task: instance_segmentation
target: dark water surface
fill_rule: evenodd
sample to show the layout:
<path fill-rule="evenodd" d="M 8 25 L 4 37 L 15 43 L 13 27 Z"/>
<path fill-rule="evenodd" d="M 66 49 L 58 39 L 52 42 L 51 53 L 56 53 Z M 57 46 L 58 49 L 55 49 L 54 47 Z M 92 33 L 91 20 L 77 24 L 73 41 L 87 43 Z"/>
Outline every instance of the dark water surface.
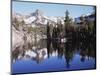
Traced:
<path fill-rule="evenodd" d="M 31 43 L 26 44 L 27 46 L 26 48 L 25 44 L 22 49 L 22 50 L 19 51 L 17 47 L 16 50 L 11 54 L 13 54 L 12 63 L 12 73 L 30 73 L 39 72 L 56 71 L 60 71 L 67 70 L 65 71 L 72 70 L 78 70 L 82 69 L 80 70 L 89 69 L 95 69 L 96 67 L 95 63 L 96 64 L 95 60 L 96 60 L 95 54 L 96 54 L 95 44 L 92 42 L 84 41 L 86 42 L 82 41 L 68 41 L 64 43 L 62 43 L 57 40 L 53 39 L 53 40 L 42 39 L 38 41 L 33 42 L 35 43 L 29 44 Z"/>

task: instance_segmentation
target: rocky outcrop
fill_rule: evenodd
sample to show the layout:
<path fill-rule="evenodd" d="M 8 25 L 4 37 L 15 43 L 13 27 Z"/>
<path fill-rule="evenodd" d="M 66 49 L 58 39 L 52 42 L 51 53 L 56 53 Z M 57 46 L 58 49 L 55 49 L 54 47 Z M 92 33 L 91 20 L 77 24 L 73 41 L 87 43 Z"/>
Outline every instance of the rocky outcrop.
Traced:
<path fill-rule="evenodd" d="M 15 48 L 20 46 L 20 47 L 24 45 L 26 43 L 30 43 L 34 41 L 32 34 L 29 34 L 23 31 L 19 31 L 15 29 L 13 25 L 12 26 L 12 51 L 16 49 Z"/>

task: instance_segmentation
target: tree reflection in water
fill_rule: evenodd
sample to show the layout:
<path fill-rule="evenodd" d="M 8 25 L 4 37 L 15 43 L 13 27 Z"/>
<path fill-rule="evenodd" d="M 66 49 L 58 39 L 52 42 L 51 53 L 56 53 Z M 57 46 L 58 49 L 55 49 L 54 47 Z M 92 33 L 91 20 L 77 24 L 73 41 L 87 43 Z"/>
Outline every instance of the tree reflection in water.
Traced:
<path fill-rule="evenodd" d="M 90 41 L 89 42 L 85 41 L 85 39 L 82 40 L 85 42 L 78 41 L 80 40 L 76 41 L 75 40 L 69 41 L 65 42 L 67 43 L 62 43 L 58 41 L 55 39 L 54 38 L 51 42 L 50 39 L 48 39 L 47 42 L 47 47 L 48 59 L 50 56 L 50 54 L 54 53 L 52 52 L 57 52 L 58 53 L 57 57 L 58 55 L 58 58 L 62 58 L 62 56 L 64 56 L 66 61 L 66 65 L 68 69 L 70 66 L 70 62 L 73 61 L 73 56 L 74 58 L 75 54 L 79 54 L 81 56 L 80 60 L 82 61 L 80 62 L 84 62 L 87 57 L 88 59 L 88 60 L 92 58 L 96 59 L 95 58 L 96 54 L 95 56 L 96 52 L 95 54 L 95 43 L 94 43 Z"/>
<path fill-rule="evenodd" d="M 42 62 L 43 60 L 48 59 L 53 56 L 56 57 L 58 57 L 58 59 L 62 59 L 63 55 L 66 61 L 66 67 L 69 68 L 71 64 L 70 63 L 72 62 L 75 55 L 78 54 L 82 57 L 80 59 L 82 63 L 83 62 L 87 59 L 89 60 L 91 60 L 89 59 L 94 58 L 94 60 L 96 55 L 95 54 L 96 50 L 95 52 L 95 44 L 93 40 L 92 43 L 90 39 L 90 41 L 85 41 L 83 38 L 83 41 L 77 40 L 67 40 L 67 42 L 63 43 L 59 41 L 55 38 L 52 39 L 50 38 L 46 39 L 42 39 L 38 41 L 36 42 L 38 43 L 27 43 L 27 42 L 22 46 L 16 47 L 14 51 L 12 53 L 12 60 L 13 62 L 17 62 L 17 60 L 22 60 L 26 59 L 26 58 L 37 62 L 38 64 Z"/>

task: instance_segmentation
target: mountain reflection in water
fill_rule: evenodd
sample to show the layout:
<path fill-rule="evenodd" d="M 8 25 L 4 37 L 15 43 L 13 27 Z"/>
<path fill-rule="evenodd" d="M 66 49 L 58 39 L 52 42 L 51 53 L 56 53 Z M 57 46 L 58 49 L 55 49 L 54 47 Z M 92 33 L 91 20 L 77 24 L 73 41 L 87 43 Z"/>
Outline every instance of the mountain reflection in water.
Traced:
<path fill-rule="evenodd" d="M 59 40 L 53 39 L 42 39 L 38 41 L 36 41 L 33 43 L 27 43 L 27 42 L 22 46 L 16 47 L 14 51 L 12 53 L 12 63 L 13 63 L 12 65 L 13 73 L 21 73 L 34 72 L 51 71 L 68 70 L 87 69 L 90 69 L 95 68 L 95 60 L 96 52 L 95 54 L 96 50 L 95 47 L 95 43 L 86 41 L 83 40 L 83 41 L 76 40 L 72 41 L 68 41 L 64 43 L 57 41 Z M 25 67 L 26 65 L 26 69 Z"/>

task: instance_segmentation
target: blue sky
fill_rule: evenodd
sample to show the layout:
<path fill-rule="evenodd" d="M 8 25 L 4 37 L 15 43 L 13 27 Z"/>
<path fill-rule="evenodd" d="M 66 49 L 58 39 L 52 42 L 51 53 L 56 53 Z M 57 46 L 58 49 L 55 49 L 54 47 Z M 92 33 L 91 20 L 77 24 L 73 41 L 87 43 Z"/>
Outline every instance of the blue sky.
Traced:
<path fill-rule="evenodd" d="M 93 6 L 86 6 L 74 5 L 70 5 L 58 4 L 54 4 L 40 3 L 25 2 L 19 2 L 13 1 L 12 4 L 12 11 L 17 13 L 26 14 L 24 15 L 29 14 L 33 12 L 37 9 L 39 9 L 43 11 L 46 16 L 65 16 L 65 12 L 67 8 L 70 14 L 70 16 L 74 17 L 73 18 L 81 16 L 83 14 L 87 14 L 93 12 Z"/>

